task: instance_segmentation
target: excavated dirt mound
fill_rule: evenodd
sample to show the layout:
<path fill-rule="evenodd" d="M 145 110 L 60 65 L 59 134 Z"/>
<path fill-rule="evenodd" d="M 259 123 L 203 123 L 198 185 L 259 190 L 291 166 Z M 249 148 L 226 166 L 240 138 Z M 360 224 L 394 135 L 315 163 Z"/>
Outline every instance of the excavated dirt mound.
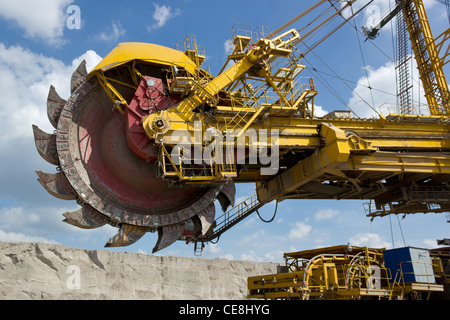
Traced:
<path fill-rule="evenodd" d="M 221 299 L 246 299 L 247 289 L 247 276 L 275 273 L 277 263 L 259 263 L 248 261 L 232 261 L 220 258 L 210 259 L 163 256 L 101 250 L 88 250 L 71 248 L 61 245 L 38 243 L 0 242 L 0 299 L 29 299 L 36 300 L 47 299 L 51 300 L 58 299 L 174 299 L 198 300 Z"/>

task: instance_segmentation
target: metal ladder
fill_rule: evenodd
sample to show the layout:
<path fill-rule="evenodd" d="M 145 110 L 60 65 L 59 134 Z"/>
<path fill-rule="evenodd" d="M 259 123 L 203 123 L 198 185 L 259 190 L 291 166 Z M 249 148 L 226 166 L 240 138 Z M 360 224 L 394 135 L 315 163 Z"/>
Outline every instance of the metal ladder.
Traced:
<path fill-rule="evenodd" d="M 215 227 L 211 235 L 203 236 L 195 241 L 194 246 L 195 244 L 194 251 L 195 255 L 201 255 L 204 246 L 204 242 L 208 242 L 220 237 L 220 235 L 247 217 L 254 212 L 261 208 L 264 204 L 259 201 L 256 194 L 255 194 L 240 203 L 227 211 L 215 220 Z"/>

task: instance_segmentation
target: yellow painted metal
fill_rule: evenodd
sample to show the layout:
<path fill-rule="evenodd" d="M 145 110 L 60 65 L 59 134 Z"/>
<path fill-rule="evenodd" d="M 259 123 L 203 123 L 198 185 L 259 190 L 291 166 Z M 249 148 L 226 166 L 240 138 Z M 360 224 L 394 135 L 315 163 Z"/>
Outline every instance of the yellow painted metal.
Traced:
<path fill-rule="evenodd" d="M 177 105 L 176 112 L 186 119 L 191 119 L 193 110 L 201 105 L 206 103 L 215 107 L 217 99 L 214 97 L 227 86 L 239 79 L 253 67 L 260 60 L 270 55 L 277 56 L 289 56 L 292 52 L 288 47 L 289 44 L 299 39 L 300 35 L 295 29 L 293 29 L 270 40 L 266 39 L 261 39 L 257 42 L 255 47 L 247 52 L 240 60 L 213 79 L 202 86 L 196 81 L 192 81 L 193 89 L 190 95 Z M 156 121 L 159 115 L 150 115 L 143 121 L 143 126 L 149 137 L 154 138 L 154 132 L 152 123 Z M 170 112 L 173 112 L 173 108 Z"/>
<path fill-rule="evenodd" d="M 442 247 L 430 250 L 430 256 L 432 260 L 433 268 L 433 272 L 436 278 L 436 283 L 444 285 L 447 291 L 449 287 L 450 283 L 450 252 L 447 247 Z"/>
<path fill-rule="evenodd" d="M 441 115 L 404 115 L 398 114 L 380 115 L 380 119 L 354 119 L 350 117 L 335 116 L 320 118 L 310 117 L 307 111 L 313 107 L 305 101 L 318 92 L 304 88 L 294 100 L 280 99 L 281 103 L 262 103 L 255 99 L 257 90 L 246 84 L 240 88 L 249 92 L 230 95 L 230 105 L 214 105 L 214 120 L 202 113 L 197 114 L 177 108 L 152 116 L 155 121 L 162 114 L 169 119 L 170 125 L 165 134 L 152 133 L 155 140 L 169 146 L 175 144 L 170 137 L 174 131 L 184 129 L 191 133 L 191 141 L 194 142 L 193 125 L 194 121 L 201 121 L 204 127 L 212 126 L 220 132 L 243 129 L 237 136 L 249 130 L 257 130 L 269 128 L 279 131 L 278 144 L 281 156 L 290 150 L 307 153 L 308 157 L 290 167 L 282 168 L 277 176 L 263 176 L 257 173 L 258 168 L 232 173 L 234 181 L 257 182 L 258 199 L 264 204 L 274 200 L 316 198 L 314 199 L 377 198 L 387 191 L 383 185 L 386 178 L 423 174 L 444 176 L 449 173 L 447 169 L 449 157 L 443 150 L 450 150 L 450 135 L 448 117 Z M 387 212 L 399 213 L 392 208 L 406 208 L 405 213 L 426 212 L 442 212 L 446 210 L 446 206 L 417 205 L 417 199 L 407 206 L 403 204 L 378 203 L 378 206 L 388 206 L 390 210 L 375 211 L 368 215 L 383 215 Z M 181 182 L 188 183 L 209 183 L 228 179 L 226 175 L 220 173 L 220 167 L 210 166 L 211 174 L 196 177 L 176 175 Z M 258 76 L 269 85 L 278 96 L 284 94 L 283 89 L 293 80 L 288 77 L 281 79 L 279 72 L 274 72 L 276 77 L 264 72 L 259 72 Z M 327 180 L 338 180 L 337 185 L 347 185 L 340 192 L 330 191 L 319 191 L 338 187 L 329 186 Z M 356 172 L 359 177 L 365 176 L 372 182 L 364 186 L 361 180 L 347 173 Z M 248 101 L 253 101 L 257 107 L 247 107 Z M 176 176 L 164 170 L 163 176 Z M 190 103 L 187 107 L 191 109 L 198 104 Z M 318 136 L 317 131 L 320 126 L 322 132 Z M 409 190 L 402 190 L 407 194 L 413 194 Z M 190 82 L 196 83 L 196 79 L 191 77 Z M 284 67 L 283 71 L 292 70 Z M 188 94 L 188 89 L 182 89 Z"/>
<path fill-rule="evenodd" d="M 445 54 L 445 57 L 441 58 L 433 36 L 423 2 L 422 0 L 403 0 L 403 5 L 402 9 L 404 14 L 411 40 L 413 50 L 416 58 L 421 80 L 424 87 L 425 96 L 429 106 L 431 114 L 436 115 L 443 115 L 450 116 L 450 111 L 448 105 L 450 101 L 450 94 L 449 90 L 443 69 L 443 62 L 448 54 L 448 50 Z"/>
<path fill-rule="evenodd" d="M 169 67 L 174 66 L 180 67 L 185 69 L 192 74 L 196 74 L 197 65 L 183 53 L 177 50 L 154 44 L 133 42 L 127 43 L 120 43 L 88 74 L 88 79 L 101 73 L 125 64 L 135 61 L 140 61 L 160 65 L 164 65 Z"/>
<path fill-rule="evenodd" d="M 109 97 L 113 102 L 116 108 L 123 114 L 125 113 L 121 106 L 126 106 L 127 102 L 117 90 L 109 81 L 109 79 L 102 73 L 104 72 L 100 72 L 97 74 L 97 78 L 99 82 Z"/>
<path fill-rule="evenodd" d="M 185 39 L 183 43 L 177 42 L 177 47 L 176 45 L 177 50 L 182 51 L 183 51 L 186 56 L 194 62 L 199 68 L 202 65 L 206 57 L 204 48 L 199 46 L 197 43 L 197 39 L 196 39 L 195 35 L 188 35 Z"/>
<path fill-rule="evenodd" d="M 127 104 L 127 102 L 111 82 L 118 83 L 122 85 L 134 87 L 136 90 L 138 83 L 138 77 L 142 76 L 135 66 L 136 62 L 165 66 L 168 68 L 174 67 L 182 68 L 190 74 L 197 75 L 197 65 L 185 54 L 177 50 L 158 45 L 146 43 L 128 42 L 130 43 L 119 43 L 88 75 L 88 79 L 95 77 L 102 86 L 118 110 L 124 115 L 124 108 Z M 134 86 L 106 76 L 105 73 L 110 70 L 125 65 L 128 67 Z"/>
<path fill-rule="evenodd" d="M 450 39 L 450 29 L 446 29 L 442 34 L 435 38 L 436 50 L 440 59 L 440 64 L 442 67 L 446 65 L 449 61 L 447 58 L 449 57 L 450 53 L 450 46 L 448 42 Z"/>
<path fill-rule="evenodd" d="M 355 150 L 354 142 L 351 136 L 347 138 L 344 131 L 332 125 L 326 123 L 322 123 L 320 131 L 322 138 L 326 140 L 326 145 L 322 148 L 315 151 L 313 155 L 305 159 L 274 178 L 264 183 L 258 184 L 257 189 L 258 198 L 262 203 L 267 203 L 275 199 L 282 200 L 284 194 L 288 194 L 296 190 L 305 184 L 315 180 L 326 173 L 348 163 L 351 150 Z M 361 151 L 365 154 L 369 154 L 377 151 L 371 148 L 369 143 L 363 141 L 357 138 L 362 144 L 362 148 L 355 149 Z"/>
<path fill-rule="evenodd" d="M 181 51 L 150 44 L 136 43 L 120 43 L 88 76 L 96 77 L 121 112 L 126 102 L 117 86 L 137 86 L 140 73 L 136 68 L 137 64 L 161 65 L 171 69 L 166 82 L 169 95 L 179 95 L 181 102 L 169 109 L 150 114 L 143 121 L 144 130 L 159 151 L 158 169 L 160 177 L 176 184 L 216 184 L 232 179 L 237 182 L 257 182 L 258 200 L 264 204 L 273 200 L 296 199 L 369 199 L 374 201 L 367 214 L 371 217 L 393 213 L 441 212 L 450 210 L 450 200 L 443 195 L 450 193 L 450 123 L 446 100 L 448 89 L 442 67 L 449 52 L 443 48 L 450 36 L 444 32 L 435 44 L 421 0 L 405 0 L 405 13 L 409 18 L 410 32 L 416 31 L 423 35 L 418 41 L 416 32 L 412 37 L 415 53 L 426 68 L 420 71 L 428 99 L 427 112 L 417 109 L 414 115 L 405 115 L 390 111 L 371 119 L 352 118 L 349 112 L 335 112 L 319 118 L 314 114 L 314 99 L 317 93 L 313 80 L 302 83 L 299 76 L 305 67 L 301 62 L 304 54 L 292 49 L 300 39 L 299 31 L 293 29 L 278 35 L 254 37 L 252 32 L 233 36 L 234 49 L 217 77 L 200 68 L 204 60 L 204 53 L 200 52 L 195 37 L 187 38 Z M 212 156 L 223 154 L 224 162 L 205 161 L 193 164 L 175 163 L 173 150 L 180 142 L 173 134 L 182 131 L 187 132 L 186 144 L 198 147 L 201 153 L 212 149 Z M 279 150 L 278 171 L 271 175 L 261 173 L 262 163 L 239 163 L 236 154 L 243 149 L 248 153 L 264 149 Z M 127 67 L 132 80 L 129 84 L 114 80 L 107 73 L 118 67 Z M 278 133 L 273 137 L 269 135 L 265 141 L 250 140 L 252 134 L 267 130 Z M 209 132 L 217 132 L 213 140 L 202 139 Z M 244 136 L 244 145 L 237 146 L 235 141 Z M 234 137 L 234 145 L 227 142 L 228 137 Z M 200 129 L 196 132 L 196 122 Z"/>
<path fill-rule="evenodd" d="M 340 245 L 288 253 L 284 253 L 285 261 L 285 267 L 276 274 L 268 274 L 248 277 L 247 281 L 248 293 L 248 299 L 293 299 L 304 300 L 325 299 L 329 300 L 346 299 L 405 299 L 407 295 L 426 294 L 433 292 L 442 292 L 444 289 L 442 284 L 437 284 L 432 281 L 425 283 L 404 283 L 402 271 L 396 275 L 392 275 L 389 269 L 385 268 L 383 254 L 384 248 L 374 248 Z"/>

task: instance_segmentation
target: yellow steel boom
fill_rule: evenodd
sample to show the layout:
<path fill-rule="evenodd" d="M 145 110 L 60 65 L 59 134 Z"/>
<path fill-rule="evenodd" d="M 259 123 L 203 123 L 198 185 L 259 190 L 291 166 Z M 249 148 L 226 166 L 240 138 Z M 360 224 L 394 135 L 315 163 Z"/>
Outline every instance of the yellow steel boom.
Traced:
<path fill-rule="evenodd" d="M 346 113 L 319 118 L 314 115 L 314 97 L 317 93 L 313 83 L 300 87 L 296 79 L 304 68 L 301 62 L 302 54 L 297 55 L 291 44 L 301 37 L 294 29 L 271 39 L 237 35 L 233 41 L 235 48 L 229 59 L 236 63 L 214 78 L 206 79 L 187 73 L 173 74 L 172 91 L 181 91 L 185 98 L 176 107 L 147 116 L 143 124 L 148 135 L 160 148 L 159 166 L 161 177 L 183 184 L 203 184 L 218 183 L 232 179 L 238 182 L 257 182 L 258 200 L 263 204 L 274 200 L 295 199 L 369 199 L 374 200 L 367 213 L 372 216 L 393 213 L 443 212 L 448 210 L 448 187 L 450 151 L 447 106 L 448 87 L 425 14 L 422 1 L 405 1 L 403 11 L 407 19 L 417 59 L 420 63 L 430 114 L 407 115 L 393 114 L 380 115 L 379 119 L 355 119 Z M 251 163 L 248 157 L 242 164 L 236 154 L 242 148 L 248 153 L 267 149 L 278 152 L 277 169 L 270 174 L 261 174 L 262 162 Z M 202 156 L 207 149 L 214 151 L 208 161 L 194 164 L 187 161 L 174 161 L 174 155 L 194 155 L 196 146 Z M 256 141 L 253 134 L 267 128 L 276 133 L 263 141 Z M 174 138 L 174 132 L 186 131 L 184 153 L 175 148 L 182 140 Z M 207 142 L 200 139 L 213 129 L 215 133 Z M 238 143 L 241 137 L 247 138 L 242 145 Z"/>
<path fill-rule="evenodd" d="M 402 0 L 402 10 L 407 26 L 420 75 L 421 80 L 423 84 L 426 98 L 432 115 L 441 115 L 450 116 L 449 106 L 450 100 L 450 95 L 446 78 L 443 69 L 443 62 L 446 56 L 440 57 L 430 26 L 423 2 L 422 0 Z"/>
<path fill-rule="evenodd" d="M 151 114 L 142 123 L 148 136 L 159 148 L 158 166 L 161 177 L 177 184 L 192 184 L 205 185 L 224 182 L 231 179 L 237 182 L 257 182 L 258 201 L 263 204 L 274 200 L 295 199 L 369 199 L 374 200 L 367 213 L 372 216 L 393 213 L 442 212 L 449 210 L 447 193 L 450 170 L 450 150 L 448 120 L 448 88 L 442 69 L 443 58 L 439 58 L 422 2 L 418 0 L 406 0 L 402 7 L 405 16 L 424 85 L 430 114 L 407 115 L 393 114 L 380 115 L 378 119 L 353 119 L 349 113 L 331 114 L 321 118 L 314 116 L 314 98 L 317 93 L 312 79 L 306 87 L 296 80 L 304 67 L 301 63 L 302 53 L 298 54 L 292 45 L 302 39 L 297 30 L 293 29 L 272 38 L 263 37 L 255 39 L 246 35 L 236 35 L 233 40 L 234 50 L 227 60 L 235 62 L 231 67 L 226 68 L 215 78 L 198 67 L 193 71 L 192 64 L 177 57 L 172 65 L 178 67 L 170 73 L 169 92 L 180 94 L 183 100 L 174 107 Z M 276 169 L 263 175 L 261 169 L 269 165 L 260 161 L 252 162 L 247 155 L 266 149 L 269 154 L 277 152 Z M 268 129 L 277 134 L 260 139 L 259 132 Z M 184 52 L 195 58 L 195 47 Z M 98 75 L 104 66 L 98 66 L 92 74 Z M 309 12 L 318 7 L 323 1 L 306 10 Z M 204 159 L 205 151 L 209 151 L 210 158 Z M 132 44 L 121 44 L 123 50 Z M 119 63 L 124 63 L 128 57 L 121 58 Z M 246 155 L 238 158 L 239 150 Z M 344 6 L 351 6 L 354 1 L 349 1 Z"/>
<path fill-rule="evenodd" d="M 232 43 L 234 48 L 217 77 L 201 67 L 206 57 L 199 49 L 195 38 L 185 42 L 185 49 L 178 50 L 142 43 L 121 43 L 87 75 L 84 61 L 71 76 L 71 97 L 65 102 L 51 86 L 47 104 L 47 114 L 57 133 L 48 134 L 33 126 L 36 145 L 43 158 L 61 169 L 57 174 L 38 172 L 40 183 L 53 195 L 62 199 L 76 200 L 83 208 L 64 214 L 67 222 L 82 228 L 97 228 L 107 223 L 120 228 L 119 233 L 108 241 L 108 246 L 128 245 L 135 242 L 147 232 L 159 232 L 155 251 L 166 247 L 178 239 L 199 242 L 209 241 L 266 203 L 288 199 L 370 199 L 367 215 L 372 217 L 393 214 L 450 211 L 450 163 L 449 92 L 443 69 L 449 50 L 442 49 L 450 33 L 445 31 L 435 42 L 421 0 L 401 0 L 402 12 L 405 17 L 428 103 L 428 112 L 417 111 L 413 114 L 386 113 L 370 119 L 353 118 L 349 111 L 337 110 L 319 118 L 315 112 L 315 98 L 318 93 L 313 78 L 303 81 L 304 57 L 325 39 L 369 5 L 371 0 L 354 12 L 352 5 L 357 1 L 321 0 L 272 33 L 257 29 L 234 33 Z M 252 182 L 256 184 L 256 195 L 234 207 L 235 182 Z M 293 23 L 308 16 L 325 5 L 329 7 L 301 28 L 283 31 Z M 308 41 L 335 19 L 340 19 L 337 26 L 314 43 Z M 217 198 L 225 212 L 223 224 L 215 218 L 214 202 Z M 343 14 L 350 8 L 352 15 Z"/>

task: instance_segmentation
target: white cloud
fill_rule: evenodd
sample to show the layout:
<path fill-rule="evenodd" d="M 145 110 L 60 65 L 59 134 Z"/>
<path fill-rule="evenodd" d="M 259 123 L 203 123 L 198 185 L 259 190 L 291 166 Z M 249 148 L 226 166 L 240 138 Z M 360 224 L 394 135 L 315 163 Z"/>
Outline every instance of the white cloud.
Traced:
<path fill-rule="evenodd" d="M 113 42 L 118 42 L 119 38 L 123 36 L 126 32 L 124 28 L 123 29 L 120 23 L 120 22 L 113 21 L 111 27 L 106 31 L 99 34 L 96 38 L 101 41 L 110 42 L 115 43 Z"/>
<path fill-rule="evenodd" d="M 0 224 L 3 229 L 15 229 L 24 228 L 26 224 L 34 224 L 40 222 L 40 216 L 33 212 L 27 213 L 23 207 L 15 207 L 9 208 L 5 207 L 5 208 L 0 209 Z"/>
<path fill-rule="evenodd" d="M 59 45 L 63 43 L 62 38 L 67 18 L 66 9 L 74 0 L 59 0 L 47 1 L 21 0 L 10 1 L 4 0 L 0 2 L 0 17 L 12 22 L 23 30 L 26 38 L 39 38 L 44 40 L 53 45 Z"/>
<path fill-rule="evenodd" d="M 395 66 L 393 62 L 389 62 L 377 69 L 374 69 L 369 66 L 367 68 L 368 74 L 368 78 L 364 76 L 359 79 L 348 104 L 351 109 L 361 118 L 366 118 L 377 117 L 379 111 L 378 107 L 386 103 L 396 104 L 396 83 Z M 370 90 L 368 87 L 369 85 L 376 90 Z"/>
<path fill-rule="evenodd" d="M 57 244 L 58 242 L 54 240 L 47 239 L 43 237 L 39 237 L 29 236 L 22 233 L 8 232 L 6 232 L 0 229 L 0 241 L 9 242 L 35 242 L 52 243 Z"/>
<path fill-rule="evenodd" d="M 395 63 L 389 62 L 377 69 L 367 66 L 368 77 L 364 76 L 359 79 L 348 104 L 349 106 L 359 117 L 364 118 L 378 117 L 378 114 L 381 113 L 385 115 L 389 113 L 399 113 L 397 101 L 396 76 Z M 415 106 L 426 104 L 423 89 L 419 80 L 417 67 L 415 59 L 411 59 L 412 65 L 409 67 L 412 71 L 410 83 L 413 87 L 411 93 L 412 102 Z M 421 113 L 427 113 L 427 109 L 422 108 Z"/>
<path fill-rule="evenodd" d="M 242 228 L 255 228 L 258 222 L 259 222 L 259 218 L 257 216 L 253 216 L 249 218 L 248 218 L 239 224 L 239 227 Z"/>
<path fill-rule="evenodd" d="M 396 66 L 394 62 L 389 62 L 379 68 L 367 67 L 367 71 L 368 77 L 364 76 L 360 77 L 349 101 L 348 105 L 359 117 L 366 118 L 377 117 L 380 112 L 384 114 L 400 112 L 398 109 L 397 92 Z M 362 15 L 363 18 L 362 25 L 369 26 L 374 26 L 393 9 L 394 3 L 388 0 L 375 0 L 372 4 L 368 6 Z M 413 87 L 411 93 L 412 103 L 415 105 L 425 105 L 426 101 L 420 80 L 417 68 L 416 60 L 412 57 L 411 63 L 408 67 L 411 75 L 410 83 Z M 442 6 L 441 12 L 445 12 L 443 5 L 434 0 L 427 0 L 423 3 L 429 12 L 435 19 L 436 11 Z M 356 11 L 368 1 L 362 1 L 353 6 L 353 11 Z M 391 25 L 389 22 L 381 31 L 391 33 Z M 427 109 L 422 108 L 419 113 L 427 113 Z M 392 21 L 395 29 L 395 18 Z M 396 34 L 394 31 L 393 35 L 395 38 Z M 369 87 L 373 88 L 372 91 Z M 435 20 L 429 22 L 434 22 Z"/>
<path fill-rule="evenodd" d="M 88 51 L 73 61 L 72 65 L 67 66 L 62 61 L 34 53 L 19 46 L 7 47 L 0 42 L 0 94 L 6 103 L 0 104 L 0 146 L 15 146 L 13 139 L 32 138 L 31 124 L 35 124 L 45 131 L 50 132 L 54 130 L 47 119 L 46 104 L 49 87 L 53 84 L 62 98 L 67 99 L 70 95 L 70 76 L 82 60 L 86 58 L 88 70 L 92 68 L 102 59 L 93 51 Z"/>
<path fill-rule="evenodd" d="M 436 248 L 438 247 L 436 239 L 424 239 L 423 242 L 424 248 L 429 248 L 431 249 Z"/>
<path fill-rule="evenodd" d="M 14 241 L 37 242 L 57 243 L 57 241 L 52 239 L 57 237 L 62 234 L 66 236 L 70 235 L 69 241 L 89 243 L 91 245 L 97 243 L 101 245 L 117 233 L 118 229 L 108 225 L 102 227 L 98 229 L 81 229 L 62 222 L 63 218 L 62 213 L 68 211 L 76 210 L 79 206 L 74 202 L 63 202 L 70 207 L 52 206 L 32 206 L 32 209 L 25 207 L 4 207 L 0 209 L 0 241 Z M 54 199 L 44 191 L 46 199 Z M 55 203 L 59 202 L 56 199 Z"/>
<path fill-rule="evenodd" d="M 209 243 L 207 247 L 205 248 L 205 252 L 212 255 L 217 254 L 221 252 L 222 252 L 222 248 L 218 245 L 217 244 Z"/>
<path fill-rule="evenodd" d="M 48 239 L 51 234 L 55 234 L 66 227 L 66 224 L 49 232 L 49 230 L 55 227 L 56 221 L 60 222 L 62 220 L 60 214 L 62 213 L 60 208 L 43 207 L 34 209 L 27 209 L 21 206 L 22 207 L 4 207 L 0 209 L 0 241 L 24 241 L 28 242 L 32 241 L 56 243 L 56 241 Z"/>
<path fill-rule="evenodd" d="M 285 251 L 278 249 L 277 250 L 271 251 L 264 254 L 264 261 L 268 261 L 275 262 L 284 261 L 283 256 L 283 255 Z"/>
<path fill-rule="evenodd" d="M 312 229 L 312 226 L 304 223 L 302 222 L 295 222 L 294 227 L 289 231 L 288 238 L 291 240 L 299 240 L 303 239 L 308 236 Z"/>
<path fill-rule="evenodd" d="M 237 205 L 248 199 L 254 194 L 254 190 L 251 190 L 252 193 L 251 194 L 248 190 L 244 190 L 239 196 L 235 198 L 235 205 Z"/>
<path fill-rule="evenodd" d="M 389 12 L 395 8 L 395 3 L 391 1 L 387 0 L 375 0 L 364 10 L 363 15 L 365 22 L 364 26 L 372 27 L 376 26 L 384 17 L 388 15 Z M 391 23 L 386 24 L 382 30 L 390 30 Z M 361 7 L 367 3 L 363 1 L 358 8 L 353 9 L 355 12 Z M 395 24 L 395 18 L 391 22 Z"/>
<path fill-rule="evenodd" d="M 314 105 L 314 116 L 317 117 L 322 117 L 329 113 L 329 112 L 324 109 L 320 106 L 316 105 Z"/>
<path fill-rule="evenodd" d="M 370 28 L 375 26 L 393 10 L 396 6 L 395 1 L 389 0 L 374 0 L 368 6 L 369 0 L 363 1 L 357 1 L 350 7 L 345 10 L 343 14 L 344 18 L 349 18 L 353 14 L 360 10 L 363 6 L 367 6 L 358 16 L 361 20 L 361 25 L 365 26 Z M 379 33 L 392 33 L 392 27 L 396 30 L 396 22 L 395 17 L 381 29 Z M 424 5 L 427 11 L 433 8 L 438 2 L 435 0 L 424 0 Z M 341 7 L 345 6 L 345 2 L 341 2 Z M 445 13 L 445 10 L 439 11 Z M 433 18 L 437 18 L 434 15 Z"/>
<path fill-rule="evenodd" d="M 365 246 L 373 248 L 391 248 L 392 246 L 389 242 L 385 241 L 379 234 L 369 233 L 359 233 L 349 239 L 349 241 L 350 245 L 359 246 Z"/>
<path fill-rule="evenodd" d="M 71 64 L 70 68 L 74 68 L 78 67 L 80 63 L 84 60 L 86 61 L 86 68 L 89 73 L 102 59 L 96 52 L 92 50 L 88 50 L 80 56 L 74 59 Z"/>
<path fill-rule="evenodd" d="M 230 55 L 233 51 L 233 46 L 232 41 L 228 39 L 224 42 L 224 46 L 225 54 Z"/>
<path fill-rule="evenodd" d="M 167 22 L 173 18 L 178 16 L 182 13 L 180 9 L 173 9 L 169 6 L 164 6 L 166 5 L 159 6 L 158 4 L 154 4 L 155 10 L 153 15 L 153 19 L 156 21 L 153 25 L 148 27 L 149 31 L 163 27 Z"/>
<path fill-rule="evenodd" d="M 257 240 L 264 236 L 265 232 L 265 231 L 261 229 L 243 238 L 237 243 L 236 242 L 236 246 L 241 247 L 247 247 L 251 245 L 255 245 L 257 242 Z"/>
<path fill-rule="evenodd" d="M 231 254 L 226 254 L 221 257 L 229 260 L 235 260 L 234 256 Z"/>
<path fill-rule="evenodd" d="M 240 259 L 243 260 L 254 261 L 258 262 L 262 262 L 263 260 L 255 251 L 251 250 L 250 250 L 246 253 L 242 253 Z"/>
<path fill-rule="evenodd" d="M 146 254 L 147 256 L 148 253 L 142 249 L 140 247 L 137 251 L 137 253 L 144 254 Z"/>
<path fill-rule="evenodd" d="M 328 208 L 330 209 L 323 209 L 318 211 L 314 216 L 316 220 L 324 220 L 333 218 L 335 216 L 339 213 L 339 211 L 334 209 Z"/>
<path fill-rule="evenodd" d="M 44 190 L 36 180 L 35 170 L 55 172 L 54 166 L 49 164 L 39 156 L 34 145 L 32 129 L 32 124 L 37 124 L 42 130 L 51 133 L 54 129 L 48 120 L 46 104 L 49 88 L 52 83 L 62 98 L 67 99 L 70 95 L 70 79 L 73 72 L 82 60 L 86 58 L 88 70 L 92 69 L 101 59 L 94 51 L 89 51 L 73 60 L 72 64 L 68 65 L 59 60 L 34 53 L 19 46 L 7 47 L 0 42 L 0 94 L 4 103 L 0 103 L 0 146 L 2 153 L 0 160 L 0 204 L 0 226 L 2 239 L 24 241 L 28 238 L 32 241 L 47 238 L 47 234 L 52 234 L 65 230 L 76 230 L 67 224 L 61 222 L 63 212 L 73 210 L 78 207 L 75 202 L 65 202 L 52 197 Z M 11 206 L 9 200 L 13 203 L 20 203 L 20 206 Z"/>

